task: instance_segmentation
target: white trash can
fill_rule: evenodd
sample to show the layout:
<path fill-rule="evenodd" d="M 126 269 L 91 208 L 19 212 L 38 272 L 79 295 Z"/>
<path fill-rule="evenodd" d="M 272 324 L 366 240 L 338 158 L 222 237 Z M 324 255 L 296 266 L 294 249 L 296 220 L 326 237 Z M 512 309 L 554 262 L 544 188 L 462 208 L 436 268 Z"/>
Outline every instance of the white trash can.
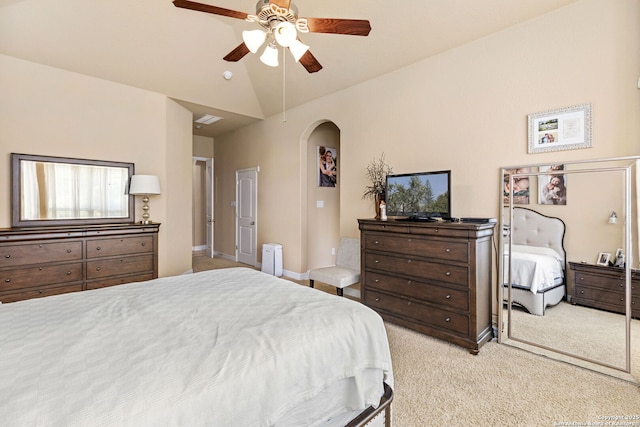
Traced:
<path fill-rule="evenodd" d="M 275 276 L 280 277 L 283 275 L 282 258 L 282 245 L 275 243 L 263 243 L 262 262 L 261 271 Z"/>

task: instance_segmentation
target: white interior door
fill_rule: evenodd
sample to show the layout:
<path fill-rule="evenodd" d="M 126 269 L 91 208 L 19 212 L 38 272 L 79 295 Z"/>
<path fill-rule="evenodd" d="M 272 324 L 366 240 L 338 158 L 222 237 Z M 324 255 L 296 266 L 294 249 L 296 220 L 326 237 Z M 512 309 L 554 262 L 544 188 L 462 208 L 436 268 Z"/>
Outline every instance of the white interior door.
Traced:
<path fill-rule="evenodd" d="M 206 190 L 206 222 L 207 220 L 206 228 L 207 250 L 209 257 L 213 258 L 215 253 L 214 246 L 214 231 L 215 227 L 214 204 L 214 162 L 212 158 L 206 160 L 206 184 L 205 182 Z"/>
<path fill-rule="evenodd" d="M 256 267 L 257 265 L 257 168 L 242 170 L 236 172 L 236 261 L 247 264 Z"/>

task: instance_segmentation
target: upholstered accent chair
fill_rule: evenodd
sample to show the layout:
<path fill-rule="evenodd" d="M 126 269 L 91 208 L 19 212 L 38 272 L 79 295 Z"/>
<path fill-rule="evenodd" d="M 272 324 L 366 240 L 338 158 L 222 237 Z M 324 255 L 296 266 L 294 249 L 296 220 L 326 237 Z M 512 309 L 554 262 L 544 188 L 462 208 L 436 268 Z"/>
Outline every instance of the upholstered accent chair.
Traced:
<path fill-rule="evenodd" d="M 332 266 L 313 269 L 309 271 L 309 277 L 310 287 L 314 288 L 314 281 L 318 281 L 336 287 L 338 296 L 343 296 L 343 288 L 359 283 L 360 279 L 360 240 L 356 238 L 350 238 L 342 237 L 338 249 L 337 254 L 336 265 Z"/>

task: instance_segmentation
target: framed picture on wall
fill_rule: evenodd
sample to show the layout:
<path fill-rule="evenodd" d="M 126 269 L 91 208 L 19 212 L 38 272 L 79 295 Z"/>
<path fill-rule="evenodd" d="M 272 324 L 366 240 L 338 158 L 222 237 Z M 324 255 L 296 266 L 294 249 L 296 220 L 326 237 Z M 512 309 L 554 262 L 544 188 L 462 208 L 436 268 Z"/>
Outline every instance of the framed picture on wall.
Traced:
<path fill-rule="evenodd" d="M 538 203 L 548 205 L 567 205 L 567 196 L 566 175 L 562 172 L 564 169 L 564 165 L 560 164 L 559 165 L 543 166 L 538 167 L 540 172 L 548 172 L 548 175 L 538 175 Z"/>
<path fill-rule="evenodd" d="M 583 104 L 569 107 L 528 115 L 528 154 L 555 151 L 588 148 L 592 147 L 591 132 L 592 127 L 591 114 L 591 104 Z"/>
<path fill-rule="evenodd" d="M 513 189 L 510 188 L 511 182 L 511 175 L 530 173 L 532 168 L 522 168 L 520 169 L 509 169 L 504 171 L 503 196 L 503 204 L 508 205 L 509 203 L 511 191 L 513 191 L 513 201 L 514 205 L 519 204 L 529 204 L 530 202 L 529 176 L 513 176 Z"/>
<path fill-rule="evenodd" d="M 318 187 L 336 187 L 338 174 L 337 163 L 337 149 L 329 147 L 318 146 Z"/>

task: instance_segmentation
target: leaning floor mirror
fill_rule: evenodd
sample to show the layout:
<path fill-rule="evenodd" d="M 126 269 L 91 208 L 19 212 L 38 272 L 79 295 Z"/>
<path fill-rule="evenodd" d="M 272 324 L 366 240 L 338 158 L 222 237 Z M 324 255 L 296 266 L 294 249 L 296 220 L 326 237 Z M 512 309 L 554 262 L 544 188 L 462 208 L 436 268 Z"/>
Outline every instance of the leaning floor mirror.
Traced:
<path fill-rule="evenodd" d="M 510 166 L 501 168 L 501 225 L 498 273 L 498 342 L 516 347 L 636 383 L 640 382 L 640 265 L 637 259 L 640 197 L 638 172 L 640 156 L 586 161 Z"/>

